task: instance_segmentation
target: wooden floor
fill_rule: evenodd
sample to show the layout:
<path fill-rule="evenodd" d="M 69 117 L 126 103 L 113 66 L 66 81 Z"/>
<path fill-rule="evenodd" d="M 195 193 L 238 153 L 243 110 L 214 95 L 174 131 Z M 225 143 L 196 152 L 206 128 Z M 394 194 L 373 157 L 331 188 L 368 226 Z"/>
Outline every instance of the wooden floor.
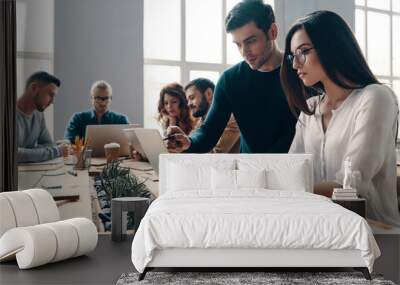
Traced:
<path fill-rule="evenodd" d="M 0 263 L 0 285 L 19 284 L 115 284 L 122 273 L 132 272 L 136 271 L 131 262 L 131 251 L 132 235 L 125 242 L 112 242 L 110 234 L 101 234 L 98 243 L 96 250 L 88 255 L 51 264 L 27 270 L 19 270 L 16 262 Z M 400 229 L 389 231 L 378 231 L 375 229 L 375 237 L 383 255 L 375 261 L 374 273 L 383 274 L 385 278 L 394 282 L 400 284 L 400 271 L 398 270 L 400 262 Z M 301 269 L 279 269 L 275 268 L 266 271 L 348 271 L 349 269 L 338 268 L 322 269 L 315 268 Z M 184 269 L 170 269 L 165 271 L 193 271 L 193 268 L 189 269 Z M 197 271 L 208 271 L 209 269 L 204 268 Z M 166 269 L 160 269 L 161 272 Z M 228 271 L 233 269 L 223 270 Z"/>
<path fill-rule="evenodd" d="M 27 270 L 19 270 L 16 262 L 11 262 L 0 264 L 0 285 L 19 284 L 115 284 L 122 273 L 132 272 L 136 271 L 132 264 L 130 255 L 131 251 L 132 236 L 123 242 L 111 242 L 111 235 L 99 235 L 99 240 L 96 250 L 88 255 L 51 264 Z M 349 268 L 288 268 L 255 269 L 246 268 L 246 271 L 285 271 L 325 271 L 329 272 L 342 271 L 353 271 Z M 160 268 L 155 271 L 238 271 L 238 269 L 226 268 Z"/>
<path fill-rule="evenodd" d="M 130 258 L 132 237 L 121 243 L 111 242 L 111 235 L 99 235 L 99 239 L 97 247 L 95 251 L 87 255 L 31 269 L 25 270 L 19 270 L 16 262 L 0 263 L 0 285 L 19 284 L 111 284 L 115 284 L 122 273 L 135 271 Z"/>

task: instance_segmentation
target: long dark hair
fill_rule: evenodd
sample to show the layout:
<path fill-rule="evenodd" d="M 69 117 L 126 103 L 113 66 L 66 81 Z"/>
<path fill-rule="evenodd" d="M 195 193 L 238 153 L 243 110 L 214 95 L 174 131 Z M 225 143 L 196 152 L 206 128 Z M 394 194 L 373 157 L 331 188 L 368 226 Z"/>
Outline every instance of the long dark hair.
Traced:
<path fill-rule="evenodd" d="M 287 97 L 289 106 L 293 113 L 297 115 L 299 110 L 309 115 L 314 114 L 315 110 L 311 110 L 307 104 L 306 100 L 311 96 L 325 91 L 323 85 L 319 82 L 311 87 L 306 87 L 298 77 L 296 72 L 292 67 L 291 62 L 287 59 L 289 54 L 291 54 L 290 48 L 293 35 L 299 30 L 304 29 L 313 44 L 314 49 L 318 56 L 322 67 L 331 81 L 339 86 L 346 89 L 353 89 L 362 88 L 370 84 L 379 83 L 369 67 L 355 38 L 352 32 L 346 23 L 340 16 L 333 12 L 329 11 L 316 11 L 296 21 L 294 25 L 289 30 L 285 40 L 285 48 L 284 57 L 281 69 L 281 80 L 282 86 Z"/>
<path fill-rule="evenodd" d="M 183 86 L 178 83 L 170 83 L 162 88 L 159 99 L 158 106 L 158 110 L 159 114 L 157 119 L 161 124 L 165 124 L 164 126 L 166 129 L 169 125 L 169 121 L 163 121 L 167 113 L 164 106 L 164 99 L 166 94 L 167 94 L 178 99 L 179 103 L 180 115 L 179 122 L 180 126 L 185 133 L 188 134 L 193 130 L 194 125 L 194 121 L 191 115 L 190 110 L 188 106 L 186 96 L 184 91 Z"/>

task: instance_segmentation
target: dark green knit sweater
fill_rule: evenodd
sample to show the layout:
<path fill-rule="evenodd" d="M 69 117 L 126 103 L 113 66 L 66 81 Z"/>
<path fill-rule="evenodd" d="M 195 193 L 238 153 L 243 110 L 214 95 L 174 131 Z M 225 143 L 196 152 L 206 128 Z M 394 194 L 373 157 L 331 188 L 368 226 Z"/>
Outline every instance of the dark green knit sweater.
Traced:
<path fill-rule="evenodd" d="M 209 152 L 215 145 L 222 134 L 231 114 L 233 113 L 238 124 L 241 134 L 241 153 L 287 153 L 294 136 L 296 119 L 289 109 L 286 98 L 281 87 L 279 74 L 281 69 L 279 68 L 269 72 L 263 72 L 252 70 L 244 61 L 226 70 L 221 76 L 217 84 L 214 94 L 213 101 L 204 124 L 190 136 L 192 142 L 191 146 L 186 152 L 199 153 Z"/>

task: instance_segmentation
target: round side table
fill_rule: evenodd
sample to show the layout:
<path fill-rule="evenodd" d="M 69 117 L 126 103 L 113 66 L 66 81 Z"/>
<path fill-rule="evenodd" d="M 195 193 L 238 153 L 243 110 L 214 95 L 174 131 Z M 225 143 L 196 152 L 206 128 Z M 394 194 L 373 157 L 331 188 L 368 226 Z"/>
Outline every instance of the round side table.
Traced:
<path fill-rule="evenodd" d="M 111 237 L 113 241 L 121 241 L 125 240 L 127 236 L 126 232 L 127 228 L 127 212 L 134 212 L 134 226 L 135 232 L 138 228 L 141 220 L 144 216 L 147 210 L 150 203 L 150 199 L 142 197 L 121 197 L 119 198 L 113 198 L 111 205 L 112 227 L 112 233 Z"/>

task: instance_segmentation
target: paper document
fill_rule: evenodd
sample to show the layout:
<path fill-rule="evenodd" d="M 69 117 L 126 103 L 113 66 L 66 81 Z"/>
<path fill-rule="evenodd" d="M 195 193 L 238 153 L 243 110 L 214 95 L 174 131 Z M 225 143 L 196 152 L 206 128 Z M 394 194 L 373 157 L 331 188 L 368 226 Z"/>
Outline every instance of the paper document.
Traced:
<path fill-rule="evenodd" d="M 138 161 L 128 160 L 124 160 L 121 164 L 122 167 L 127 167 L 136 170 L 144 171 L 148 171 L 153 169 L 151 165 L 147 162 Z"/>
<path fill-rule="evenodd" d="M 59 185 L 51 186 L 46 186 L 42 185 L 42 188 L 46 190 L 53 196 L 55 196 L 63 194 L 63 190 L 62 186 L 60 187 L 55 187 Z"/>
<path fill-rule="evenodd" d="M 46 161 L 40 162 L 26 163 L 22 163 L 18 165 L 18 171 L 40 171 L 55 170 L 60 168 L 64 166 L 64 162 L 63 157 L 59 157 L 54 159 Z"/>
<path fill-rule="evenodd" d="M 18 164 L 23 166 L 40 165 L 48 165 L 59 164 L 63 164 L 63 157 L 59 157 L 51 160 L 39 162 L 25 163 Z"/>
<path fill-rule="evenodd" d="M 107 162 L 106 158 L 91 158 L 91 166 L 103 166 L 107 164 Z"/>

